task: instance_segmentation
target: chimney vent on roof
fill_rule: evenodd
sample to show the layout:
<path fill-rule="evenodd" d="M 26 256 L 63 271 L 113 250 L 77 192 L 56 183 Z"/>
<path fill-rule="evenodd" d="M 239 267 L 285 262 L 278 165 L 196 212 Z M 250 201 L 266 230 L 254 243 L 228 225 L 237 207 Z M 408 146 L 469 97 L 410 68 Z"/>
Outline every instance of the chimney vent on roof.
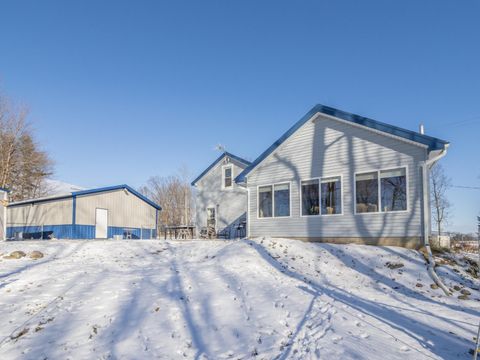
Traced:
<path fill-rule="evenodd" d="M 419 133 L 423 135 L 425 132 L 424 128 L 424 124 L 422 122 L 419 126 Z"/>

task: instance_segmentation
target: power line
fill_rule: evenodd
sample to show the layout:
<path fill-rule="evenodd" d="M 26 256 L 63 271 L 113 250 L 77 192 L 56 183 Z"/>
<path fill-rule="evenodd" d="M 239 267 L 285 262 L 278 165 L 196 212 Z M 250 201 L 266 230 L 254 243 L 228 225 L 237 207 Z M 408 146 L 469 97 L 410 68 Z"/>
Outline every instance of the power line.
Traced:
<path fill-rule="evenodd" d="M 480 190 L 480 187 L 470 186 L 465 186 L 453 185 L 450 187 L 456 188 L 471 189 L 476 190 Z"/>
<path fill-rule="evenodd" d="M 463 125 L 480 121 L 480 116 L 475 116 L 467 119 L 463 119 L 463 120 L 446 123 L 443 123 L 442 126 L 456 126 Z"/>

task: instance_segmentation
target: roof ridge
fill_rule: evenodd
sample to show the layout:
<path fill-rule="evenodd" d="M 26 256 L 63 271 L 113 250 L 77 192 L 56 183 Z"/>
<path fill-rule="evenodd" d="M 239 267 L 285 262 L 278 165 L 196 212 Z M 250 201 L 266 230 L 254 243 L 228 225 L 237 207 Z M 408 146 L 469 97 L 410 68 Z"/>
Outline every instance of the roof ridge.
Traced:
<path fill-rule="evenodd" d="M 191 182 L 191 186 L 193 186 L 204 176 L 220 161 L 226 156 L 227 156 L 237 161 L 242 163 L 247 166 L 247 168 L 252 164 L 251 162 L 231 153 L 227 151 L 225 151 L 213 162 L 198 176 Z"/>

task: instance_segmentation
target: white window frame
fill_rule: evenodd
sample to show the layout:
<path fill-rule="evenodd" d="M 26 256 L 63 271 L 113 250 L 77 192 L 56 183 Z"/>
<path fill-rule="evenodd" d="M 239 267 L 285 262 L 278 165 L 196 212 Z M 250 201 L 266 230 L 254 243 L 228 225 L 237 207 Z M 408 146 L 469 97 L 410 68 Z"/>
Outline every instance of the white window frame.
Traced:
<path fill-rule="evenodd" d="M 321 217 L 326 216 L 324 217 L 343 216 L 344 214 L 344 189 L 343 174 L 338 174 L 336 175 L 331 175 L 319 177 L 310 178 L 306 179 L 301 179 L 299 182 L 299 190 L 300 188 L 299 195 L 300 193 L 299 202 L 300 206 L 299 207 L 300 213 L 300 217 L 309 218 Z M 322 179 L 336 178 L 335 177 L 340 178 L 341 185 L 340 190 L 341 188 L 341 213 L 335 214 L 322 214 L 321 209 L 321 199 L 322 195 L 321 190 L 321 183 Z M 319 214 L 315 215 L 303 215 L 303 202 L 302 204 L 303 195 L 302 182 L 307 181 L 311 181 L 313 180 L 318 180 L 319 207 Z"/>
<path fill-rule="evenodd" d="M 227 165 L 222 165 L 222 186 L 221 184 L 222 189 L 232 189 L 234 185 L 234 168 L 233 164 L 225 164 Z M 231 185 L 229 186 L 225 186 L 225 170 L 228 168 L 232 169 L 231 170 Z"/>
<path fill-rule="evenodd" d="M 282 181 L 280 182 L 271 183 L 267 184 L 257 185 L 257 201 L 256 215 L 258 220 L 278 219 L 282 219 L 291 218 L 292 216 L 292 186 L 291 181 Z M 275 216 L 275 185 L 283 185 L 288 183 L 289 187 L 289 216 Z M 270 217 L 260 217 L 259 214 L 259 188 L 262 187 L 266 187 L 271 185 L 272 189 L 272 216 Z"/>
<path fill-rule="evenodd" d="M 410 208 L 409 203 L 409 175 L 408 166 L 399 166 L 377 169 L 354 172 L 353 181 L 353 201 L 354 215 L 382 214 L 399 213 L 405 213 L 409 212 Z M 402 210 L 382 211 L 381 205 L 381 186 L 380 175 L 381 171 L 397 170 L 395 169 L 405 169 L 406 185 L 406 210 Z M 357 174 L 364 174 L 367 173 L 377 173 L 378 193 L 378 211 L 374 212 L 366 212 L 358 213 L 356 209 L 357 209 L 356 195 L 356 178 Z"/>

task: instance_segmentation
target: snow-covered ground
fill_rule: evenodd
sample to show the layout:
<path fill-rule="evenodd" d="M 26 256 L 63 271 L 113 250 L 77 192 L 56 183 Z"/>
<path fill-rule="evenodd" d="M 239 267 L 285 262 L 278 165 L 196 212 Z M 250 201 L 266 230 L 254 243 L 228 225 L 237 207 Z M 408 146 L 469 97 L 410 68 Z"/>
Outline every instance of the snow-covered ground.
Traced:
<path fill-rule="evenodd" d="M 7 254 L 15 250 L 45 252 L 43 259 L 0 259 L 0 359 L 196 359 L 318 359 L 445 359 L 468 358 L 480 317 L 479 287 L 458 258 L 451 256 L 439 267 L 439 271 L 456 295 L 446 298 L 439 289 L 432 289 L 421 253 L 403 248 L 302 243 L 294 240 L 259 239 L 235 241 L 58 241 L 0 242 L 0 253 Z M 457 299 L 463 289 L 470 292 L 467 300 Z"/>

